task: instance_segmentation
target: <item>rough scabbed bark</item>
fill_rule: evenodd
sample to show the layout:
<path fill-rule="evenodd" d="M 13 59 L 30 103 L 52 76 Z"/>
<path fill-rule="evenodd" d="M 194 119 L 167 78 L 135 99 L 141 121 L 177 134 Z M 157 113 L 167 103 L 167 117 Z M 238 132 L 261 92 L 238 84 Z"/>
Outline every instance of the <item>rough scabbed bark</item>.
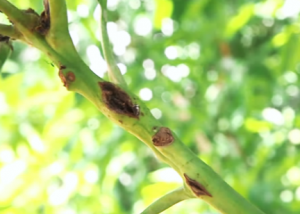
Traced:
<path fill-rule="evenodd" d="M 189 186 L 196 196 L 207 196 L 212 197 L 212 195 L 208 192 L 204 186 L 195 180 L 191 179 L 187 174 L 184 174 L 184 176 L 186 180 L 187 185 Z"/>
<path fill-rule="evenodd" d="M 59 73 L 58 73 L 61 80 L 64 86 L 68 89 L 69 89 L 71 83 L 72 83 L 76 80 L 76 76 L 75 75 L 72 71 L 68 71 L 64 74 L 63 70 L 67 68 L 66 66 L 60 66 L 59 71 Z"/>
<path fill-rule="evenodd" d="M 103 81 L 105 82 L 99 82 L 99 85 L 101 89 L 102 93 L 102 97 L 103 101 L 107 107 L 109 109 L 114 112 L 119 114 L 126 115 L 130 117 L 138 119 L 139 117 L 139 109 L 137 105 L 133 103 L 132 99 L 131 98 L 124 90 L 112 83 Z"/>

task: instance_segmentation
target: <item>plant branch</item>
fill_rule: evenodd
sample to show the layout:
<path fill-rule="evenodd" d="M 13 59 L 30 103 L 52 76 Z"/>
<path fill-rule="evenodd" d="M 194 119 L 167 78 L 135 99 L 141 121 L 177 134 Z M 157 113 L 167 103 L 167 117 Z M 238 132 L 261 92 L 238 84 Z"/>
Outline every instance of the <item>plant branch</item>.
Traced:
<path fill-rule="evenodd" d="M 61 36 L 65 37 L 68 33 L 68 26 L 67 13 L 67 9 L 65 0 L 44 0 L 44 5 L 46 13 L 49 9 L 50 12 L 51 22 L 50 32 L 54 33 L 57 36 Z"/>
<path fill-rule="evenodd" d="M 165 210 L 169 208 L 177 203 L 189 198 L 191 198 L 190 197 L 186 195 L 185 190 L 182 188 L 180 188 L 168 193 L 155 201 L 142 212 L 141 214 L 155 214 L 160 213 Z"/>
<path fill-rule="evenodd" d="M 0 9 L 8 18 L 13 24 L 15 28 L 16 29 L 23 34 L 24 38 L 25 39 L 31 36 L 34 32 L 34 27 L 35 27 L 37 23 L 39 18 L 38 15 L 31 10 L 30 9 L 25 11 L 20 10 L 12 4 L 6 0 L 0 0 Z"/>
<path fill-rule="evenodd" d="M 44 0 L 44 4 L 46 16 L 50 16 L 50 28 L 48 32 L 45 37 L 47 41 L 53 49 L 70 60 L 77 60 L 82 61 L 78 53 L 75 48 L 69 33 L 68 27 L 67 10 L 66 4 L 65 0 Z"/>
<path fill-rule="evenodd" d="M 202 199 L 214 207 L 222 213 L 231 214 L 243 213 L 244 214 L 264 214 L 259 209 L 247 201 L 234 190 L 216 173 L 181 142 L 179 138 L 168 129 L 168 134 L 173 137 L 171 143 L 166 145 L 157 145 L 158 150 L 169 160 L 173 162 L 173 164 L 177 166 L 179 175 L 183 178 L 185 188 L 190 194 Z"/>
<path fill-rule="evenodd" d="M 0 0 L 0 10 L 8 16 L 9 20 L 15 24 L 20 25 L 27 26 L 26 24 L 27 22 L 25 18 L 24 20 L 24 12 L 20 10 L 12 4 L 6 0 Z"/>
<path fill-rule="evenodd" d="M 100 4 L 101 10 L 100 18 L 101 36 L 101 43 L 102 47 L 108 67 L 108 72 L 110 80 L 111 81 L 119 85 L 126 87 L 127 85 L 116 63 L 109 40 L 109 39 L 106 26 L 107 22 L 107 19 L 106 0 L 97 0 Z"/>
<path fill-rule="evenodd" d="M 13 39 L 20 39 L 22 38 L 22 34 L 21 34 L 11 25 L 0 24 L 0 34 L 5 35 L 3 36 L 7 36 Z"/>

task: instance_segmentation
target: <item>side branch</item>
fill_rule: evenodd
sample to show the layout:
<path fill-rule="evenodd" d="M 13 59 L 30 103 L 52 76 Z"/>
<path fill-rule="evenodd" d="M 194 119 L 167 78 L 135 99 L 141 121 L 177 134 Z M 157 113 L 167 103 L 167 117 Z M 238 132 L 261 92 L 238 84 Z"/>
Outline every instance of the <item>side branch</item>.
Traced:
<path fill-rule="evenodd" d="M 0 34 L 5 35 L 3 36 L 7 36 L 14 39 L 21 39 L 22 35 L 11 25 L 0 24 Z"/>
<path fill-rule="evenodd" d="M 54 49 L 60 54 L 66 58 L 70 61 L 79 60 L 77 61 L 82 61 L 78 53 L 75 48 L 69 33 L 68 27 L 67 10 L 66 4 L 65 0 L 44 0 L 45 13 L 47 13 L 50 17 L 50 28 L 48 32 L 45 36 L 47 41 L 53 49 Z"/>
<path fill-rule="evenodd" d="M 108 67 L 108 72 L 110 80 L 111 81 L 122 86 L 127 86 L 127 85 L 115 61 L 111 46 L 110 44 L 106 26 L 107 22 L 106 17 L 106 0 L 98 0 L 101 5 L 100 25 L 101 29 L 101 41 L 102 47 Z"/>
<path fill-rule="evenodd" d="M 53 33 L 54 33 L 58 36 L 66 36 L 64 35 L 68 34 L 68 26 L 67 13 L 67 9 L 65 0 L 44 0 L 44 2 L 45 12 L 50 12 L 51 22 L 50 32 Z M 50 7 L 50 11 L 49 11 L 49 7 Z"/>
<path fill-rule="evenodd" d="M 160 213 L 165 210 L 169 208 L 177 203 L 187 199 L 190 198 L 185 194 L 185 190 L 183 188 L 177 189 L 167 194 L 155 201 L 140 214 L 155 214 Z"/>
<path fill-rule="evenodd" d="M 19 9 L 6 0 L 0 0 L 0 11 L 2 11 L 8 18 L 13 24 L 16 29 L 24 35 L 24 37 L 31 37 L 29 36 L 33 34 L 33 29 L 36 25 L 38 23 L 38 19 L 39 19 L 37 14 L 32 11 L 34 10 L 29 9 L 25 11 L 23 11 Z"/>
<path fill-rule="evenodd" d="M 26 19 L 24 19 L 24 12 L 20 10 L 16 7 L 6 0 L 0 0 L 0 10 L 8 16 L 9 20 L 15 24 L 16 23 L 20 24 L 24 26 L 26 26 Z"/>

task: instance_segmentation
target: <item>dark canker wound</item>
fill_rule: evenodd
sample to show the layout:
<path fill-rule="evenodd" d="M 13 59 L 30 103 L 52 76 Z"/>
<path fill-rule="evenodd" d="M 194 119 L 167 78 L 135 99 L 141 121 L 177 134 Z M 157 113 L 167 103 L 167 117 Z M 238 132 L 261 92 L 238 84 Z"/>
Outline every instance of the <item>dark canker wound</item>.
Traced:
<path fill-rule="evenodd" d="M 186 180 L 187 185 L 189 186 L 194 193 L 195 195 L 200 196 L 207 196 L 212 197 L 212 195 L 207 191 L 205 187 L 195 180 L 192 179 L 185 174 L 184 175 L 184 176 Z"/>
<path fill-rule="evenodd" d="M 108 108 L 116 113 L 126 115 L 133 118 L 139 118 L 139 108 L 137 108 L 137 105 L 133 103 L 131 98 L 130 97 L 124 90 L 110 82 L 100 82 L 98 83 L 102 91 L 102 97 L 103 101 L 107 107 Z"/>
<path fill-rule="evenodd" d="M 65 75 L 63 72 L 64 69 L 66 69 L 66 66 L 62 65 L 61 65 L 59 69 L 59 76 L 61 80 L 62 81 L 64 86 L 68 89 L 70 84 L 71 83 L 75 81 L 76 79 L 76 78 L 75 74 L 71 71 L 68 71 Z"/>

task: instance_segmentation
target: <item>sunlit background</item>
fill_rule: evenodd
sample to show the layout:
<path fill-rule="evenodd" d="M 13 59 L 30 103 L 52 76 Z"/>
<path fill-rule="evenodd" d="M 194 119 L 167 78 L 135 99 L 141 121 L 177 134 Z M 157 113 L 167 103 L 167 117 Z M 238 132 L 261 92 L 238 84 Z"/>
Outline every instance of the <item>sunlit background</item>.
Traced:
<path fill-rule="evenodd" d="M 109 16 L 107 27 L 113 50 L 117 58 L 119 67 L 131 89 L 145 101 L 155 117 L 178 134 L 182 140 L 236 190 L 267 213 L 278 214 L 297 214 L 300 209 L 300 95 L 299 87 L 300 63 L 300 0 L 241 0 L 231 1 L 187 0 L 108 0 Z M 66 91 L 49 59 L 37 49 L 15 42 L 13 53 L 2 70 L 0 81 L 0 212 L 4 214 L 48 213 L 63 214 L 137 214 L 157 198 L 181 185 L 180 177 L 172 169 L 158 161 L 150 150 L 137 139 L 109 121 L 90 103 L 82 97 Z M 107 79 L 107 67 L 100 50 L 100 32 L 99 24 L 100 10 L 96 0 L 67 0 L 70 33 L 77 49 L 84 60 L 97 75 Z M 163 213 L 167 214 L 217 214 L 215 210 L 202 201 L 195 199 L 183 202 Z M 13 0 L 14 4 L 23 9 L 32 8 L 41 14 L 42 0 Z M 0 23 L 9 23 L 2 13 Z"/>

